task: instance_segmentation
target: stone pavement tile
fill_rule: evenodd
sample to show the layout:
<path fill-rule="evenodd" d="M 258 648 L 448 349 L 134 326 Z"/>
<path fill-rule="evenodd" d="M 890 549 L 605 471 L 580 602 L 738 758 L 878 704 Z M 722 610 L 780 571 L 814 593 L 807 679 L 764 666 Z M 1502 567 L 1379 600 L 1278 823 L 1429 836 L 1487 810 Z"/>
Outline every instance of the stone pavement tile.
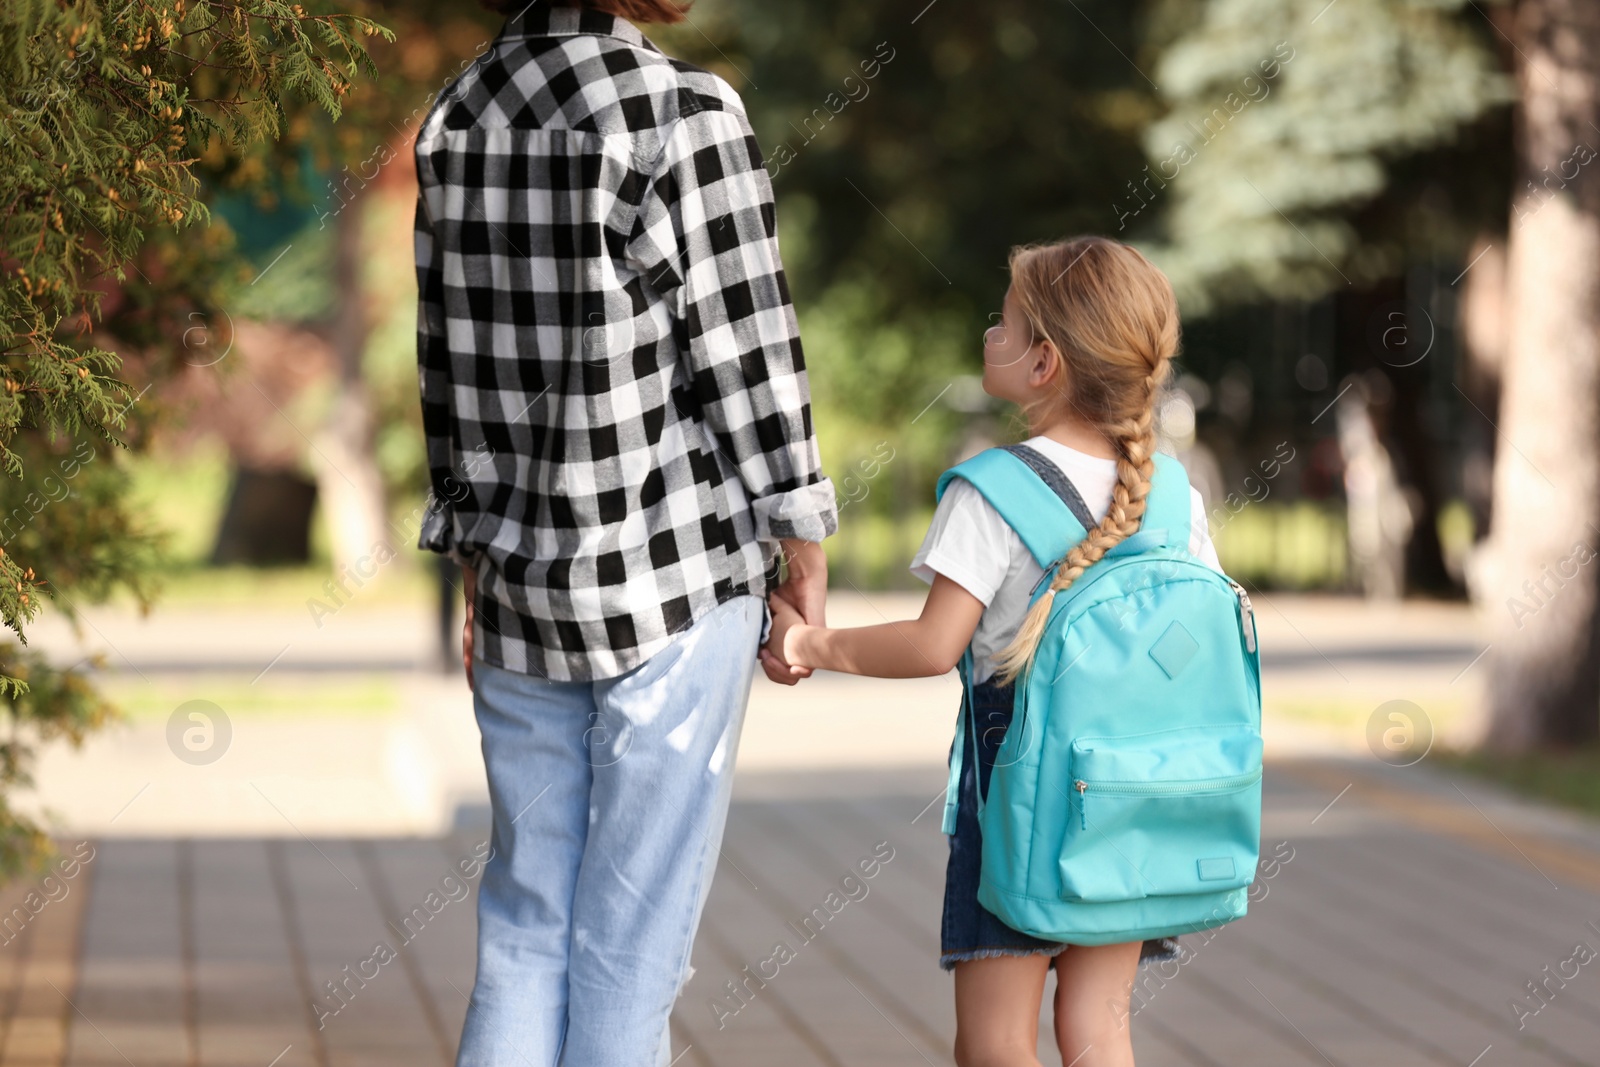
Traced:
<path fill-rule="evenodd" d="M 1487 1045 L 1509 1043 L 1509 1037 L 1479 1013 L 1463 1010 L 1459 1003 L 1439 1002 L 1415 982 L 1389 968 L 1374 967 L 1358 947 L 1368 934 L 1365 928 L 1351 923 L 1341 931 L 1282 920 L 1274 923 L 1242 922 L 1230 934 L 1229 947 L 1239 949 L 1258 973 L 1257 981 L 1296 985 L 1320 1000 L 1325 1010 L 1336 1009 L 1352 1020 L 1351 1030 L 1385 1040 L 1433 1062 L 1452 1065 L 1469 1061 Z M 1529 1048 L 1519 1052 L 1519 1062 L 1539 1067 L 1571 1061 L 1546 1057 Z M 1332 1055 L 1345 1056 L 1347 1033 L 1328 1043 Z M 1292 887 L 1284 886 L 1279 895 L 1292 896 Z"/>
<path fill-rule="evenodd" d="M 884 769 L 937 766 L 946 756 L 961 696 L 961 683 L 955 674 L 913 679 L 880 679 L 820 670 L 803 684 L 791 687 L 773 683 L 757 670 L 736 761 L 741 773 L 829 768 L 873 775 Z"/>
<path fill-rule="evenodd" d="M 841 1061 L 802 1017 L 787 983 L 768 982 L 764 988 L 751 982 L 738 997 L 727 989 L 726 982 L 752 961 L 723 932 L 744 922 L 758 923 L 765 916 L 747 917 L 736 901 L 723 899 L 712 917 L 710 900 L 694 952 L 696 971 L 680 996 L 673 1015 L 676 1036 L 673 1054 L 694 1056 L 715 1067 L 734 1067 L 754 1063 L 770 1063 L 784 1067 L 840 1067 Z M 712 1003 L 724 1004 L 726 1012 L 711 1011 Z"/>
<path fill-rule="evenodd" d="M 764 805 L 756 828 L 790 844 L 786 851 L 805 868 L 828 873 L 827 887 L 843 910 L 829 925 L 851 923 L 830 933 L 827 947 L 838 951 L 841 970 L 855 973 L 857 983 L 877 1001 L 872 985 L 890 994 L 891 999 L 879 1006 L 906 1038 L 916 1037 L 919 1047 L 933 1046 L 948 1054 L 954 1039 L 950 975 L 938 969 L 938 913 L 915 905 L 924 886 L 896 863 L 905 856 L 904 842 L 872 825 L 828 823 L 821 811 L 834 805 L 826 801 L 804 807 Z M 862 864 L 877 872 L 871 879 L 863 877 Z M 826 915 L 827 897 L 818 898 Z"/>
<path fill-rule="evenodd" d="M 1504 1004 L 1510 983 L 1482 968 L 1482 958 L 1430 958 L 1431 934 L 1417 938 L 1417 924 L 1388 913 L 1383 903 L 1305 881 L 1275 898 L 1272 905 L 1288 912 L 1288 923 L 1328 947 L 1325 954 L 1337 960 L 1338 970 L 1353 969 L 1364 977 L 1350 992 L 1364 996 L 1373 990 L 1399 987 L 1396 1002 L 1407 1006 L 1401 1017 L 1433 1040 L 1450 1045 L 1482 1039 L 1473 1055 L 1489 1044 L 1515 1053 L 1519 1062 L 1540 1065 L 1558 1063 L 1573 1067 L 1590 1062 L 1581 1052 L 1585 1042 L 1551 1041 L 1534 1029 L 1520 1033 Z M 1359 922 L 1360 936 L 1351 936 Z"/>
<path fill-rule="evenodd" d="M 1524 969 L 1518 964 L 1548 945 L 1552 962 L 1571 951 L 1560 914 L 1525 913 L 1514 920 L 1505 904 L 1512 896 L 1473 902 L 1451 882 L 1480 879 L 1494 868 L 1463 846 L 1455 846 L 1467 866 L 1462 878 L 1447 870 L 1434 873 L 1418 862 L 1418 852 L 1452 844 L 1408 832 L 1386 849 L 1363 840 L 1357 860 L 1323 871 L 1304 888 L 1304 897 L 1330 900 L 1330 920 L 1343 927 L 1364 922 L 1361 945 L 1389 956 L 1389 964 L 1438 998 L 1476 1014 L 1507 1035 L 1501 1046 L 1524 1043 L 1558 1062 L 1593 1062 L 1589 1052 L 1600 1038 L 1594 1011 L 1570 1012 L 1579 1002 L 1565 994 L 1554 1013 L 1541 1014 L 1538 1025 L 1518 1028 L 1509 1001 L 1523 991 L 1522 982 L 1538 965 Z"/>
<path fill-rule="evenodd" d="M 193 1061 L 192 999 L 186 982 L 176 842 L 169 840 L 133 841 L 102 840 L 92 863 L 96 892 L 92 893 L 82 930 L 82 958 L 74 1000 L 76 1011 L 65 1062 L 70 1067 L 95 1067 L 133 1062 L 145 1067 L 182 1067 Z"/>
<path fill-rule="evenodd" d="M 27 881 L 20 880 L 0 889 L 0 954 L 0 1061 L 4 1058 L 10 1040 L 16 1029 L 17 1010 L 23 989 L 35 915 L 24 901 L 35 888 Z M 42 1027 L 44 1032 L 54 1032 L 58 1052 L 51 1062 L 59 1062 L 59 1047 L 65 1036 L 65 1012 L 71 1009 L 62 1000 L 49 1022 Z M 40 1030 L 42 1020 L 25 1023 L 23 1030 Z M 32 1041 L 38 1038 L 30 1037 L 24 1040 Z M 16 1052 L 18 1046 L 10 1046 Z"/>
<path fill-rule="evenodd" d="M 1477 948 L 1499 939 L 1513 940 L 1537 949 L 1542 941 L 1550 947 L 1569 948 L 1576 939 L 1598 940 L 1590 924 L 1600 913 L 1600 895 L 1572 885 L 1554 887 L 1527 865 L 1503 862 L 1496 855 L 1485 856 L 1475 845 L 1412 830 L 1393 835 L 1404 847 L 1372 848 L 1366 841 L 1351 844 L 1369 852 L 1378 867 L 1365 887 L 1367 893 L 1382 892 L 1387 899 L 1402 901 L 1412 909 L 1418 921 L 1434 921 L 1454 936 L 1446 938 L 1452 948 Z M 1581 994 L 1591 998 L 1600 997 L 1600 987 Z M 1335 877 L 1346 875 L 1345 871 L 1333 871 Z M 1514 958 L 1506 963 L 1520 966 Z"/>
<path fill-rule="evenodd" d="M 1517 914 L 1505 904 L 1515 897 L 1483 893 L 1471 850 L 1455 846 L 1463 855 L 1461 873 L 1417 861 L 1422 854 L 1433 860 L 1448 853 L 1452 845 L 1414 833 L 1401 838 L 1393 849 L 1375 848 L 1371 842 L 1350 843 L 1325 866 L 1312 868 L 1292 904 L 1316 903 L 1334 928 L 1372 930 L 1360 941 L 1440 999 L 1472 1008 L 1508 1035 L 1502 1044 L 1525 1043 L 1560 1062 L 1592 1063 L 1590 1051 L 1600 1040 L 1600 1012 L 1595 1009 L 1596 985 L 1581 969 L 1574 980 L 1551 988 L 1552 1003 L 1523 1025 L 1511 1002 L 1534 1003 L 1524 984 L 1546 965 L 1556 966 L 1571 954 L 1574 945 L 1562 928 L 1572 921 L 1562 915 L 1564 909 L 1594 907 L 1594 900 L 1555 901 L 1550 893 L 1548 913 Z M 1589 945 L 1600 948 L 1600 939 L 1589 939 Z"/>
<path fill-rule="evenodd" d="M 452 1062 L 466 1015 L 475 969 L 476 912 L 482 859 L 487 856 L 487 838 L 479 838 L 472 847 L 458 851 L 440 839 L 406 839 L 363 842 L 358 846 L 367 880 L 382 894 L 379 902 L 401 955 L 396 964 L 403 966 L 435 1042 L 447 1062 Z"/>
<path fill-rule="evenodd" d="M 58 839 L 54 843 L 66 866 L 53 866 L 49 874 L 12 883 L 0 893 L 0 928 L 4 942 L 0 954 L 0 1063 L 20 1067 L 57 1067 L 64 1062 L 74 1012 L 69 999 L 76 985 L 79 944 L 84 911 L 93 894 L 94 863 L 99 854 L 94 842 Z"/>
<path fill-rule="evenodd" d="M 1235 995 L 1231 987 L 1213 980 L 1211 973 L 1221 969 L 1213 959 L 1226 942 L 1214 941 L 1204 942 L 1203 934 L 1191 935 L 1190 948 L 1197 954 L 1176 970 L 1144 968 L 1136 979 L 1135 991 L 1130 999 L 1130 1019 L 1136 1050 L 1146 1037 L 1161 1037 L 1188 1063 L 1270 1067 L 1324 1062 L 1291 1029 L 1281 1026 L 1278 1019 Z M 1255 996 L 1248 986 L 1242 986 L 1244 993 Z"/>
<path fill-rule="evenodd" d="M 860 916 L 841 946 L 858 965 L 902 998 L 917 1017 L 921 1028 L 948 1051 L 954 1040 L 952 976 L 938 967 L 940 918 L 943 894 L 943 871 L 932 877 L 929 870 L 916 864 L 916 852 L 909 839 L 916 830 L 907 822 L 885 824 L 861 817 L 855 803 L 824 800 L 805 805 L 764 805 L 759 808 L 760 827 L 771 827 L 770 834 L 790 841 L 796 859 L 818 870 L 832 871 L 835 890 L 847 874 L 853 874 L 865 895 L 847 906 Z M 860 863 L 879 861 L 874 878 L 861 878 Z M 911 807 L 910 798 L 898 807 Z"/>
<path fill-rule="evenodd" d="M 441 878 L 445 869 L 478 871 L 470 881 L 471 895 L 458 905 L 452 902 L 450 915 L 442 917 L 441 938 L 418 945 L 425 981 L 433 992 L 443 1028 L 458 1041 L 466 1017 L 476 969 L 476 918 L 481 882 L 481 864 L 473 863 L 488 856 L 490 833 L 485 810 L 483 823 L 473 822 L 461 826 L 446 836 L 435 839 L 442 861 L 437 867 L 428 868 L 418 875 L 417 885 L 426 883 L 428 877 Z M 677 1067 L 689 1067 L 688 1060 Z"/>
<path fill-rule="evenodd" d="M 731 827 L 725 852 L 760 888 L 750 894 L 768 913 L 766 938 L 757 934 L 744 948 L 753 961 L 770 954 L 779 939 L 797 951 L 797 961 L 784 966 L 778 978 L 805 1005 L 808 1021 L 838 1058 L 851 1065 L 869 1056 L 876 1062 L 949 1061 L 949 1041 L 920 1005 L 912 1003 L 895 978 L 905 976 L 905 966 L 893 968 L 891 959 L 861 949 L 862 939 L 872 936 L 870 917 L 844 894 L 841 881 L 858 859 L 871 857 L 873 843 L 867 842 L 846 861 L 832 862 L 810 853 L 777 823 L 756 816 Z M 900 959 L 910 961 L 909 949 Z"/>
<path fill-rule="evenodd" d="M 342 839 L 272 842 L 270 860 L 283 887 L 280 892 L 292 902 L 292 935 L 298 944 L 321 1025 L 319 1035 L 329 1062 L 354 1067 L 409 1067 L 424 1064 L 435 1067 L 444 1060 L 400 956 L 406 950 L 400 935 L 385 922 L 381 902 L 383 889 L 362 864 L 357 847 Z"/>
<path fill-rule="evenodd" d="M 1214 1021 L 1203 1029 L 1196 1027 L 1200 1042 L 1213 1050 L 1239 1030 L 1255 1030 L 1250 1041 L 1240 1042 L 1242 1062 L 1266 1065 L 1281 1062 L 1331 1063 L 1338 1067 L 1363 1067 L 1371 1063 L 1408 1067 L 1439 1062 L 1401 1045 L 1386 1035 L 1371 1035 L 1365 1022 L 1301 987 L 1273 979 L 1236 952 L 1217 952 L 1181 980 L 1193 983 L 1203 999 L 1210 1001 L 1210 1014 Z M 1357 1050 L 1357 1046 L 1383 1048 L 1381 1058 Z M 1267 1053 L 1268 1038 L 1284 1052 Z M 1185 1023 L 1199 1022 L 1198 1016 L 1189 1016 Z"/>
<path fill-rule="evenodd" d="M 30 939 L 26 929 L 32 922 L 34 916 L 21 905 L 31 887 L 20 880 L 0 889 L 0 912 L 7 920 L 0 927 L 0 1060 L 4 1057 L 7 1040 L 12 1030 L 27 956 L 27 947 Z M 60 1028 L 64 1034 L 64 1020 L 59 1020 Z"/>
<path fill-rule="evenodd" d="M 306 1067 L 319 1062 L 310 992 L 298 967 L 270 865 L 268 845 L 260 839 L 228 840 L 182 841 L 181 848 L 189 854 L 194 983 L 196 989 L 200 1062 L 221 1067 Z"/>
<path fill-rule="evenodd" d="M 670 1067 L 711 1067 L 711 1062 L 696 1044 L 693 1036 L 687 1032 L 675 1015 L 669 1021 L 671 1036 L 673 1056 Z"/>
<path fill-rule="evenodd" d="M 849 903 L 841 893 L 828 908 L 827 895 L 841 872 L 789 869 L 796 862 L 792 848 L 780 848 L 784 858 L 761 843 L 776 831 L 753 820 L 739 819 L 736 830 L 733 821 L 700 943 L 713 951 L 696 950 L 696 974 L 680 1003 L 679 1016 L 700 1033 L 712 1063 L 752 1062 L 728 1052 L 761 1049 L 787 1058 L 771 1062 L 878 1063 L 948 1062 L 923 1045 L 913 1045 L 898 1030 L 916 1029 L 920 1021 L 906 1019 L 904 1004 L 890 1003 L 879 979 L 854 960 L 840 957 L 840 944 L 875 934 L 870 916 L 861 910 L 871 896 Z M 788 953 L 773 952 L 781 940 Z"/>

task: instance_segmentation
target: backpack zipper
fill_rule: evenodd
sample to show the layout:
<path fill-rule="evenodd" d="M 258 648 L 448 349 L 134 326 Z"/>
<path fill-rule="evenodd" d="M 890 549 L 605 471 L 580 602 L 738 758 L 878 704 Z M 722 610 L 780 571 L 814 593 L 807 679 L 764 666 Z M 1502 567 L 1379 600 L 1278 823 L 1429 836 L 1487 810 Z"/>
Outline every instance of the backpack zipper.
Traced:
<path fill-rule="evenodd" d="M 1097 792 L 1115 795 L 1179 795 L 1232 788 L 1251 784 L 1260 779 L 1262 772 L 1259 769 L 1234 775 L 1199 779 L 1190 779 L 1174 782 L 1090 781 L 1074 779 L 1073 787 L 1080 795 L 1080 821 L 1083 829 L 1087 829 L 1085 794 L 1091 787 Z"/>
<path fill-rule="evenodd" d="M 1253 654 L 1257 651 L 1257 640 L 1253 609 L 1248 593 L 1241 584 L 1234 579 L 1213 570 L 1205 564 L 1191 558 L 1188 562 L 1200 570 L 1223 578 L 1232 588 L 1240 604 L 1241 622 L 1244 633 L 1247 651 Z M 1084 594 L 1087 589 L 1113 570 L 1138 562 L 1138 557 L 1134 556 L 1120 560 L 1110 567 L 1102 565 L 1103 569 L 1093 568 L 1070 588 L 1073 600 Z M 1039 587 L 1051 573 L 1066 557 L 1061 557 L 1045 569 L 1030 591 L 1030 598 L 1036 593 Z"/>
<path fill-rule="evenodd" d="M 1256 649 L 1256 636 L 1253 615 L 1253 608 L 1247 592 L 1240 583 L 1230 577 L 1226 579 L 1235 592 L 1240 602 L 1241 619 L 1245 635 L 1247 651 L 1254 653 Z"/>

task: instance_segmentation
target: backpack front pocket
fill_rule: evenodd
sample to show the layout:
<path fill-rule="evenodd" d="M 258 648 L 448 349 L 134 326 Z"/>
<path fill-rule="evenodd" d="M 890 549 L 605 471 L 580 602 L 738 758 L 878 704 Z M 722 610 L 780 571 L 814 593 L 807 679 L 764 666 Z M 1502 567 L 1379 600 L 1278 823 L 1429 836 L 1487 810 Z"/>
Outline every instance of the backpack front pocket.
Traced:
<path fill-rule="evenodd" d="M 1073 809 L 1059 858 L 1060 896 L 1068 901 L 1105 902 L 1211 892 L 1247 886 L 1253 879 L 1259 851 L 1261 755 L 1260 733 L 1248 725 L 1207 725 L 1118 737 L 1077 738 L 1072 745 L 1070 795 Z"/>

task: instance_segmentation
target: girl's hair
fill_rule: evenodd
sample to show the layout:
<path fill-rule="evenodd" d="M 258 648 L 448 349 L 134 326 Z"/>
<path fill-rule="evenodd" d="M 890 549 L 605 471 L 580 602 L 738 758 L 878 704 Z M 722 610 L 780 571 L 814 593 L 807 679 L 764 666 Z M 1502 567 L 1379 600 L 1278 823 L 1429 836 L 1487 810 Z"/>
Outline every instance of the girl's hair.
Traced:
<path fill-rule="evenodd" d="M 508 15 L 514 14 L 534 3 L 544 3 L 550 6 L 581 7 L 637 22 L 650 23 L 675 23 L 684 20 L 689 3 L 675 0 L 480 0 L 481 5 L 491 10 Z"/>
<path fill-rule="evenodd" d="M 1117 480 L 1108 514 L 1061 560 L 1047 590 L 1033 604 L 1011 643 L 995 655 L 997 685 L 1008 685 L 1032 663 L 1055 593 L 1066 588 L 1117 543 L 1138 531 L 1154 470 L 1156 396 L 1168 378 L 1181 336 L 1175 294 L 1166 276 L 1134 248 L 1107 237 L 1085 236 L 1057 242 L 1014 247 L 1009 257 L 1012 297 L 1032 331 L 1033 343 L 1049 340 L 1062 359 L 1064 373 L 1055 378 L 1054 391 L 1022 406 L 1031 426 L 1046 426 L 1068 413 L 1102 433 L 1117 451 Z"/>

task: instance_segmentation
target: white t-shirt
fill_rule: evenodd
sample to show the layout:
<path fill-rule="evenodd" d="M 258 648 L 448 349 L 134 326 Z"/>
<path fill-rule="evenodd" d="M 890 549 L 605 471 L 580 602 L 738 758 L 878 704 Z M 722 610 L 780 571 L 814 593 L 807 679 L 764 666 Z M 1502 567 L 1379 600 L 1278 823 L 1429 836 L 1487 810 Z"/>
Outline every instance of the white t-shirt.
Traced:
<path fill-rule="evenodd" d="M 964 478 L 952 478 L 938 504 L 924 539 L 910 565 L 911 571 L 931 586 L 936 571 L 961 585 L 986 605 L 973 638 L 974 684 L 986 679 L 997 669 L 991 657 L 1012 641 L 1030 604 L 1030 591 L 1044 571 L 1018 536 L 976 488 Z M 1024 442 L 1051 461 L 1066 474 L 1098 522 L 1110 509 L 1117 477 L 1116 460 L 1095 457 L 1066 446 L 1047 437 L 1035 436 Z M 1204 502 L 1199 490 L 1192 487 L 1190 553 L 1219 572 L 1223 572 L 1209 536 Z"/>

